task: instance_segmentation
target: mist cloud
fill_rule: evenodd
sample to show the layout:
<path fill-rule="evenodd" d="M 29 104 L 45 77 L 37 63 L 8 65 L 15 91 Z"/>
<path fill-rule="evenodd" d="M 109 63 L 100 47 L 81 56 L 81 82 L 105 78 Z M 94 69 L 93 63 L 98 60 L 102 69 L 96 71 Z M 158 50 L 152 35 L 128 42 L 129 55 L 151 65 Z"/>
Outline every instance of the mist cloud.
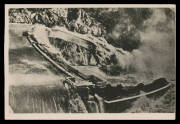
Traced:
<path fill-rule="evenodd" d="M 167 15 L 165 13 L 164 9 L 153 9 L 153 13 L 151 17 L 142 24 L 146 27 L 142 32 L 142 30 L 138 30 L 140 31 L 141 43 L 142 43 L 140 47 L 127 54 L 123 57 L 118 57 L 119 59 L 119 65 L 123 67 L 123 68 L 127 68 L 131 67 L 135 68 L 136 72 L 146 74 L 144 73 L 152 74 L 153 77 L 160 76 L 167 76 L 171 78 L 172 78 L 172 74 L 174 77 L 175 69 L 175 20 L 174 18 L 168 19 Z"/>

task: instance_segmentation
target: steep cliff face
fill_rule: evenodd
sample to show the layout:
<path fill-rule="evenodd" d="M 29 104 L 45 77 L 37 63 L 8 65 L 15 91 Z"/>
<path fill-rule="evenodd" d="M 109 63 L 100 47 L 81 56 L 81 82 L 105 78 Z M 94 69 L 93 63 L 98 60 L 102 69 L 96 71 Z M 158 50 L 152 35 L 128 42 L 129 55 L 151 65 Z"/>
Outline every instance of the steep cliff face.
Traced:
<path fill-rule="evenodd" d="M 73 31 L 80 32 L 78 33 L 85 34 L 90 33 L 90 34 L 98 36 L 101 36 L 103 31 L 102 26 L 102 25 L 93 18 L 89 16 L 89 14 L 82 9 L 72 9 L 74 8 L 69 9 L 65 8 L 65 9 L 60 8 L 46 9 L 32 9 L 28 8 L 30 9 L 10 9 L 9 12 L 9 22 L 12 23 L 23 23 L 34 24 L 39 23 L 44 25 L 48 27 L 57 26 L 63 26 L 67 28 L 68 30 Z"/>
<path fill-rule="evenodd" d="M 167 55 L 163 59 L 170 61 L 174 61 L 173 55 L 174 51 L 174 19 L 175 15 L 174 10 L 167 8 L 160 9 L 144 8 L 52 8 L 29 8 L 25 9 L 9 9 L 9 23 L 23 23 L 34 24 L 39 23 L 51 28 L 52 27 L 59 26 L 64 27 L 70 31 L 77 32 L 81 34 L 88 34 L 96 37 L 104 39 L 110 44 L 117 48 L 121 48 L 129 55 L 125 56 L 118 56 L 119 60 L 115 61 L 116 65 L 125 68 L 127 67 L 130 68 L 132 67 L 139 71 L 148 73 L 153 68 L 161 68 L 160 65 L 166 65 L 162 68 L 166 68 L 169 64 L 161 59 L 159 60 L 153 55 L 161 56 L 165 56 L 161 53 L 165 53 Z M 72 65 L 83 65 L 98 64 L 97 59 L 87 50 L 75 44 L 69 43 L 62 41 L 61 42 L 54 40 L 54 45 L 56 45 L 63 54 L 66 59 L 71 62 Z M 99 56 L 97 52 L 95 53 L 98 57 L 100 65 L 108 65 L 111 58 L 103 53 L 102 52 Z"/>
<path fill-rule="evenodd" d="M 9 22 L 12 23 L 19 23 L 38 24 L 36 23 L 42 24 L 48 27 L 61 26 L 62 26 L 71 31 L 76 32 L 83 34 L 90 34 L 96 36 L 102 36 L 102 32 L 103 32 L 100 24 L 96 20 L 91 17 L 82 9 L 60 9 L 56 8 L 58 9 L 10 9 L 9 14 L 10 15 Z M 66 59 L 73 65 L 83 65 L 96 64 L 94 57 L 91 57 L 91 60 L 88 60 L 89 56 L 91 56 L 89 51 L 75 44 L 64 42 L 66 41 L 58 40 L 54 39 L 53 44 L 54 45 L 61 51 Z"/>

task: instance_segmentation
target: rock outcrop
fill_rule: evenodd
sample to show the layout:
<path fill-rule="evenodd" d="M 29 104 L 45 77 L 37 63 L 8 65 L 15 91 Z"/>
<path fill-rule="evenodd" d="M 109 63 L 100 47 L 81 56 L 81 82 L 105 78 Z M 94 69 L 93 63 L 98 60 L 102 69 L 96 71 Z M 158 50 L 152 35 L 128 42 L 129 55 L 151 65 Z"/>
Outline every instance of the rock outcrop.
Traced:
<path fill-rule="evenodd" d="M 128 9 L 101 9 L 97 9 L 73 8 L 30 8 L 24 9 L 9 9 L 9 23 L 17 23 L 40 24 L 44 25 L 49 28 L 58 27 L 63 27 L 70 31 L 93 36 L 102 40 L 100 41 L 105 41 L 115 47 L 122 48 L 122 50 L 131 51 L 138 48 L 140 44 L 140 39 L 138 31 L 134 23 L 132 23 L 133 19 Z M 108 65 L 112 63 L 117 64 L 116 60 L 113 56 L 109 56 L 103 52 L 99 53 L 100 52 L 94 52 L 94 48 L 90 51 L 76 44 L 64 42 L 62 39 L 60 42 L 56 39 L 53 39 L 53 43 L 61 52 L 65 58 L 67 60 L 73 65 Z M 149 11 L 145 9 L 144 12 Z M 140 10 L 138 13 L 142 13 Z M 136 19 L 139 17 L 135 18 Z"/>

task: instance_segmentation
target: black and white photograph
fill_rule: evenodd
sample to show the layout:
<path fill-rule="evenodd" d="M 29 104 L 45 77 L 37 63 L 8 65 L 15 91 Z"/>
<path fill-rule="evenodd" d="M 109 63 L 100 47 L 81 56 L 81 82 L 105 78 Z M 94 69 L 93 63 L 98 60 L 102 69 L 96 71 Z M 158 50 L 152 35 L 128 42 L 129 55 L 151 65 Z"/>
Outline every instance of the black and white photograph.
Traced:
<path fill-rule="evenodd" d="M 111 4 L 85 5 L 81 4 L 77 5 L 27 5 L 29 4 L 21 5 L 5 5 L 5 45 L 4 47 L 5 53 L 5 111 L 8 119 L 17 117 L 22 118 L 28 114 L 28 119 L 33 114 L 32 118 L 52 119 L 47 116 L 53 115 L 57 120 L 63 117 L 57 115 L 65 115 L 68 119 L 68 115 L 79 115 L 79 118 L 91 115 L 95 117 L 108 114 L 108 116 L 103 118 L 106 119 L 114 115 L 117 119 L 121 118 L 121 114 L 127 114 L 127 119 L 132 114 L 168 114 L 175 115 L 176 111 L 176 5 L 123 5 L 119 4 L 115 5 Z"/>

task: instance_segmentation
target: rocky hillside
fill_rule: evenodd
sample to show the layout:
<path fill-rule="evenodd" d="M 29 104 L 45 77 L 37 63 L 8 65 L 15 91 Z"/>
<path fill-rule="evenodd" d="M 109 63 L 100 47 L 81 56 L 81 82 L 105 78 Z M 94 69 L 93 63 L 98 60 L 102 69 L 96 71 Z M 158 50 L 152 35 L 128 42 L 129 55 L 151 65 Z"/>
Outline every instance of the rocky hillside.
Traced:
<path fill-rule="evenodd" d="M 10 9 L 9 12 L 9 22 L 12 23 L 23 23 L 34 24 L 39 23 L 47 26 L 48 27 L 59 26 L 63 26 L 69 30 L 75 32 L 77 32 L 83 34 L 90 34 L 96 37 L 101 37 L 105 38 L 108 42 L 109 43 L 117 47 L 120 47 L 130 51 L 133 49 L 138 48 L 139 40 L 139 36 L 136 36 L 138 32 L 135 32 L 135 28 L 134 25 L 130 24 L 130 19 L 125 10 L 111 9 L 71 9 L 64 9 L 60 8 L 50 9 L 38 9 L 33 8 L 35 9 L 28 8 L 30 9 Z M 88 51 L 76 45 L 64 42 L 62 42 L 59 47 L 66 50 L 63 53 L 68 60 L 74 65 L 82 65 L 95 64 L 96 62 L 95 58 L 93 56 L 90 61 L 88 58 L 89 56 Z M 117 36 L 117 38 L 113 37 L 120 34 L 119 32 L 122 32 L 127 35 L 125 35 Z M 122 40 L 126 40 L 125 44 L 122 43 L 124 42 L 119 42 L 119 41 L 120 36 Z M 101 61 L 100 64 L 107 64 L 107 61 Z M 115 29 L 112 28 L 116 26 L 122 28 L 120 29 L 117 28 Z M 134 40 L 129 42 L 127 42 L 128 39 Z M 121 18 L 117 20 L 116 17 L 121 17 Z M 128 36 L 131 35 L 131 37 Z M 149 10 L 144 10 L 147 11 Z M 112 31 L 115 30 L 114 32 Z"/>
<path fill-rule="evenodd" d="M 82 9 L 61 9 L 56 8 L 58 9 L 10 9 L 9 12 L 10 17 L 9 20 L 10 23 L 23 23 L 34 24 L 38 23 L 48 26 L 46 27 L 59 26 L 63 26 L 67 28 L 69 29 L 67 30 L 75 31 L 84 34 L 90 33 L 97 36 L 102 36 L 103 28 L 101 28 L 101 26 L 94 18 L 90 17 L 88 13 L 87 13 Z"/>
<path fill-rule="evenodd" d="M 66 28 L 71 31 L 76 32 L 83 34 L 90 34 L 98 38 L 104 39 L 110 44 L 114 46 L 122 49 L 129 52 L 130 56 L 133 56 L 133 62 L 129 60 L 129 56 L 124 58 L 122 57 L 118 57 L 121 59 L 120 66 L 129 66 L 137 67 L 144 70 L 147 66 L 152 65 L 154 68 L 154 59 L 152 60 L 153 62 L 147 62 L 154 57 L 150 55 L 158 55 L 162 53 L 171 54 L 164 58 L 170 60 L 175 60 L 171 57 L 174 50 L 174 19 L 175 15 L 174 10 L 167 8 L 162 9 L 140 8 L 30 8 L 24 9 L 18 8 L 20 9 L 9 9 L 9 23 L 15 23 L 42 24 L 48 27 L 61 26 Z M 56 45 L 56 46 L 63 50 L 63 53 L 66 59 L 72 63 L 72 65 L 82 65 L 97 64 L 97 59 L 93 56 L 86 50 L 75 44 L 67 43 L 63 41 Z M 109 60 L 106 60 L 103 54 L 100 54 L 98 58 L 104 60 L 99 63 L 101 65 L 107 65 Z M 158 60 L 156 65 L 162 60 Z M 126 63 L 131 63 L 128 65 Z"/>

